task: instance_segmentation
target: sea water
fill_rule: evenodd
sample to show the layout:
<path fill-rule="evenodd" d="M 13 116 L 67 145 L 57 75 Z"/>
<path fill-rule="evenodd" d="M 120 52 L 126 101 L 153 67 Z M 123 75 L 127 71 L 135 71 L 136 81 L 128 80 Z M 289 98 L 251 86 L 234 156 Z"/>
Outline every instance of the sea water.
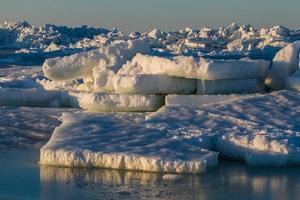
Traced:
<path fill-rule="evenodd" d="M 219 166 L 205 174 L 199 175 L 182 175 L 182 177 L 176 180 L 163 180 L 163 174 L 101 169 L 67 168 L 60 167 L 42 166 L 38 165 L 39 153 L 37 150 L 2 150 L 0 153 L 0 200 L 5 199 L 56 199 L 154 199 L 233 199 L 297 199 L 300 195 L 300 168 L 251 168 L 246 166 L 242 163 L 230 161 L 221 161 Z"/>

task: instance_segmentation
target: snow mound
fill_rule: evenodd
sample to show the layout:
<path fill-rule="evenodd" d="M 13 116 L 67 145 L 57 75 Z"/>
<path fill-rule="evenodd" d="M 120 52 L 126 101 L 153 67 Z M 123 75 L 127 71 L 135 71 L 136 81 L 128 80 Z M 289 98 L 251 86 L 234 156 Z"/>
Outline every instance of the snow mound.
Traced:
<path fill-rule="evenodd" d="M 103 115 L 83 114 L 63 114 L 62 119 L 62 125 L 56 128 L 49 142 L 41 149 L 40 162 L 43 165 L 54 165 L 74 167 L 94 167 L 118 169 L 135 170 L 155 172 L 176 173 L 194 173 L 196 174 L 205 172 L 207 168 L 216 166 L 218 154 L 186 143 L 182 140 L 168 137 L 164 132 L 156 128 L 149 128 L 140 125 L 144 118 L 143 114 L 107 114 Z"/>
<path fill-rule="evenodd" d="M 149 95 L 127 94 L 120 94 L 98 93 L 74 93 L 70 95 L 74 97 L 73 102 L 78 101 L 79 107 L 86 109 L 90 111 L 112 111 L 133 112 L 140 112 L 155 111 L 164 105 L 164 95 Z M 76 106 L 76 103 L 72 103 L 75 104 Z"/>
<path fill-rule="evenodd" d="M 210 104 L 233 101 L 239 99 L 251 97 L 251 95 L 237 95 L 234 94 L 230 95 L 167 95 L 166 98 L 166 105 L 168 106 L 177 105 L 175 106 L 194 107 L 198 107 L 206 104 Z"/>
<path fill-rule="evenodd" d="M 293 73 L 298 69 L 299 69 L 299 59 L 300 41 L 296 41 L 296 42 L 289 44 L 285 47 L 280 50 L 275 56 L 273 60 L 272 68 L 271 68 L 265 81 L 266 85 L 270 87 L 271 89 L 275 90 L 279 90 L 284 89 L 286 85 L 285 85 L 287 77 Z"/>
<path fill-rule="evenodd" d="M 207 95 L 224 94 L 234 94 L 251 93 L 255 93 L 262 92 L 264 88 L 264 86 L 262 82 L 261 82 L 257 79 L 239 79 L 241 80 L 235 79 L 237 80 L 212 80 L 214 81 L 208 80 L 198 80 L 197 83 L 197 94 Z"/>
<path fill-rule="evenodd" d="M 136 75 L 117 75 L 114 80 L 114 88 L 116 93 L 139 94 L 191 94 L 195 92 L 196 88 L 196 81 L 192 79 L 187 79 L 183 78 L 173 77 L 162 75 L 149 75 L 140 74 Z"/>
<path fill-rule="evenodd" d="M 161 57 L 138 54 L 130 61 L 132 62 L 127 62 L 118 73 L 121 74 L 162 74 L 172 76 L 183 77 L 188 78 L 209 80 L 232 79 L 264 78 L 268 70 L 270 63 L 269 61 L 263 60 L 239 59 L 241 60 L 211 60 L 203 58 L 199 59 L 191 57 L 182 56 L 178 56 L 171 59 Z"/>
<path fill-rule="evenodd" d="M 92 77 L 92 72 L 93 68 L 100 64 L 102 68 L 107 68 L 116 71 L 127 61 L 125 60 L 131 59 L 137 52 L 146 53 L 149 51 L 149 47 L 148 43 L 140 39 L 135 40 L 121 41 L 116 41 L 111 44 L 92 51 L 75 54 L 70 56 L 66 56 L 61 58 L 51 58 L 46 60 L 43 65 L 43 70 L 46 77 L 52 80 L 62 81 L 63 80 L 73 80 L 83 78 L 88 78 Z"/>

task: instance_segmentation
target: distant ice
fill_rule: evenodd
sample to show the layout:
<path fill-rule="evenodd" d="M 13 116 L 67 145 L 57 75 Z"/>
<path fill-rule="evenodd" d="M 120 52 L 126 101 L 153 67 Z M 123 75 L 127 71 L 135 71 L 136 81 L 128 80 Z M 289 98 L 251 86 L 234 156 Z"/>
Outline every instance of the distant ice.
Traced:
<path fill-rule="evenodd" d="M 300 69 L 297 70 L 297 71 L 287 78 L 286 83 L 285 83 L 287 88 L 291 90 L 294 90 L 300 92 Z"/>

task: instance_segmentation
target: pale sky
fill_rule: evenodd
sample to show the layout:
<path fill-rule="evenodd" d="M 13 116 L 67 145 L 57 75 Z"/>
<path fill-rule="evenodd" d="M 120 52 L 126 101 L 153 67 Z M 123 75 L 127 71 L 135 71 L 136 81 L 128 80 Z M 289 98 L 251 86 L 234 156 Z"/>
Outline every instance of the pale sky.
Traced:
<path fill-rule="evenodd" d="M 74 26 L 84 24 L 111 29 L 112 27 L 116 27 L 120 30 L 125 32 L 138 31 L 147 31 L 155 28 L 159 28 L 163 30 L 177 30 L 189 26 L 194 28 L 206 26 L 215 27 L 222 25 L 225 26 L 232 22 L 236 22 L 240 24 L 250 24 L 256 27 L 269 27 L 275 25 L 283 25 L 292 28 L 300 28 L 300 0 L 0 0 L 0 22 L 9 21 L 27 21 L 34 25 L 41 25 L 47 23 L 70 25 Z"/>

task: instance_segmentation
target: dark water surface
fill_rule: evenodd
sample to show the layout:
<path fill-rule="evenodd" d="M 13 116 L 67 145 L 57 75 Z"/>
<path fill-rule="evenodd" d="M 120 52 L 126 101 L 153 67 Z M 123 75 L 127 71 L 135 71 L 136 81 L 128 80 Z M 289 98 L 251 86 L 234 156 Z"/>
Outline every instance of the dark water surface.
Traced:
<path fill-rule="evenodd" d="M 57 167 L 38 166 L 39 152 L 30 150 L 18 151 L 0 151 L 0 200 L 35 199 L 113 199 L 199 199 L 203 200 L 208 199 L 276 199 L 300 199 L 300 168 L 253 168 L 247 167 L 241 163 L 222 161 L 216 169 L 210 171 L 206 174 L 200 175 L 184 175 L 182 179 L 177 181 L 167 181 L 162 179 L 162 174 L 96 169 L 76 169 Z"/>

